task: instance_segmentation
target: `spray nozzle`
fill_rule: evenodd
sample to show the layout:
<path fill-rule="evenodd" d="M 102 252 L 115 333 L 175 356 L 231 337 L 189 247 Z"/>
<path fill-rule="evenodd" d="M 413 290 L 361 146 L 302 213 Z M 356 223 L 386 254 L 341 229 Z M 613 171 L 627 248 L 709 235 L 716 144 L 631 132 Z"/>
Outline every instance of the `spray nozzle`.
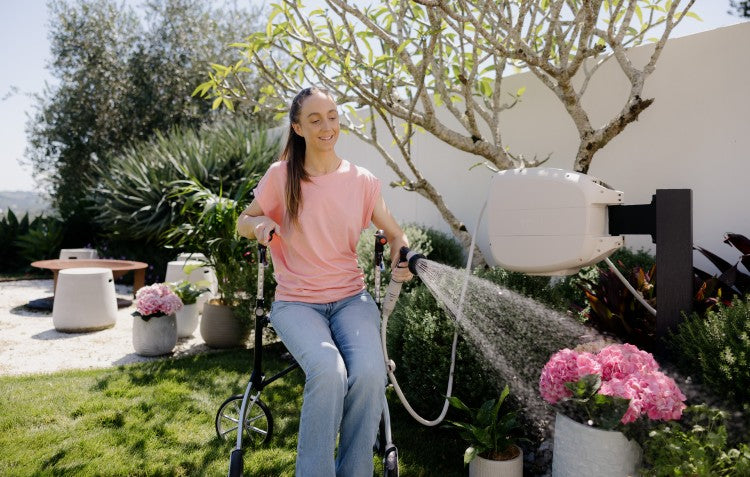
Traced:
<path fill-rule="evenodd" d="M 400 262 L 408 262 L 408 268 L 414 275 L 418 275 L 418 272 L 416 266 L 417 261 L 421 259 L 425 259 L 424 255 L 418 253 L 410 250 L 408 247 L 402 247 L 400 250 Z"/>

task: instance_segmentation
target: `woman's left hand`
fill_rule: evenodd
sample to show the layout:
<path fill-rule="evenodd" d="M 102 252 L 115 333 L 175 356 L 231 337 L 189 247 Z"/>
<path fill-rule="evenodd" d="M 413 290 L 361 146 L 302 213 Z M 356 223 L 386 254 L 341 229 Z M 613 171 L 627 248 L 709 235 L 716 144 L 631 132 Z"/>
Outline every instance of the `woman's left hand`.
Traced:
<path fill-rule="evenodd" d="M 413 274 L 411 272 L 408 267 L 408 262 L 404 261 L 400 263 L 397 257 L 392 264 L 391 269 L 391 276 L 393 280 L 400 282 L 405 282 L 410 280 L 413 278 Z"/>

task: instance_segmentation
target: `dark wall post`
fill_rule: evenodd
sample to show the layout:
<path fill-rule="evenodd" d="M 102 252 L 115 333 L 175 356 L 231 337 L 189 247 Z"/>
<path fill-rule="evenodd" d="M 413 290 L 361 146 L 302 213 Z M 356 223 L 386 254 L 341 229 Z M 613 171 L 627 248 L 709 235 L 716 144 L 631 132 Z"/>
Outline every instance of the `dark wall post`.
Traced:
<path fill-rule="evenodd" d="M 681 313 L 692 313 L 693 287 L 693 251 L 692 214 L 692 191 L 688 189 L 657 189 L 655 197 L 656 211 L 656 268 L 657 312 L 656 329 L 657 337 L 664 337 L 669 329 L 675 329 L 681 318 Z"/>

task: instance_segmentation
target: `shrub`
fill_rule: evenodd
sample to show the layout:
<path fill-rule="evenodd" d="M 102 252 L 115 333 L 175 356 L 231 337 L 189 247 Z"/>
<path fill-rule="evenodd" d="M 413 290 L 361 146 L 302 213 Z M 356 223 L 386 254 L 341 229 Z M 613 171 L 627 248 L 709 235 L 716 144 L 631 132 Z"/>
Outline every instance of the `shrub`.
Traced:
<path fill-rule="evenodd" d="M 172 226 L 179 222 L 182 209 L 187 200 L 186 196 L 177 194 L 184 181 L 197 182 L 225 197 L 231 197 L 249 181 L 257 181 L 278 154 L 278 141 L 269 137 L 262 127 L 248 120 L 237 120 L 232 122 L 208 125 L 197 131 L 175 128 L 168 134 L 158 133 L 153 140 L 140 143 L 112 160 L 106 172 L 100 171 L 103 176 L 100 183 L 91 194 L 97 222 L 107 234 L 120 239 L 157 241 Z"/>
<path fill-rule="evenodd" d="M 431 260 L 458 268 L 465 266 L 462 247 L 452 236 L 434 229 L 416 224 L 405 224 L 402 228 L 409 241 L 410 249 L 418 252 Z M 357 248 L 360 268 L 364 271 L 366 286 L 372 292 L 374 284 L 374 268 L 373 263 L 374 259 L 375 229 L 370 228 L 362 233 Z M 390 279 L 390 246 L 387 245 L 384 254 L 384 261 L 385 267 L 381 276 L 381 290 L 383 294 Z M 403 291 L 405 292 L 414 288 L 419 281 L 415 279 L 405 284 Z"/>
<path fill-rule="evenodd" d="M 476 270 L 475 275 L 512 290 L 549 306 L 559 311 L 565 311 L 571 308 L 571 304 L 581 302 L 582 292 L 574 285 L 578 279 L 577 275 L 570 276 L 554 281 L 548 276 L 536 276 L 510 271 L 497 267 Z"/>
<path fill-rule="evenodd" d="M 59 253 L 63 239 L 63 227 L 59 220 L 53 217 L 37 216 L 32 221 L 27 213 L 19 220 L 16 214 L 9 210 L 7 214 L 0 218 L 0 243 L 4 244 L 0 249 L 0 272 L 14 272 L 29 271 L 31 261 L 55 258 Z"/>
<path fill-rule="evenodd" d="M 387 342 L 389 355 L 397 364 L 396 373 L 405 395 L 417 412 L 433 419 L 443 406 L 449 369 L 452 340 L 455 329 L 454 323 L 440 307 L 428 289 L 421 284 L 411 290 L 402 293 L 396 308 L 389 320 Z M 471 406 L 477 406 L 492 396 L 497 396 L 502 387 L 475 347 L 460 338 L 457 349 L 453 395 L 459 396 Z"/>
<path fill-rule="evenodd" d="M 681 369 L 697 378 L 715 392 L 721 394 L 728 394 L 739 400 L 750 401 L 750 295 L 741 299 L 737 297 L 730 306 L 719 305 L 702 316 L 694 313 L 678 325 L 676 332 L 668 334 L 667 347 L 672 352 L 675 361 Z"/>
<path fill-rule="evenodd" d="M 436 415 L 443 405 L 450 360 L 454 323 L 440 307 L 428 289 L 416 278 L 404 285 L 395 310 L 389 319 L 387 340 L 389 356 L 397 363 L 397 375 L 407 397 L 418 412 L 428 416 Z M 457 352 L 456 375 L 461 375 L 461 379 L 457 379 L 454 388 L 454 395 L 460 395 L 472 405 L 482 404 L 484 396 L 497 396 L 501 387 L 488 382 L 486 375 L 477 371 L 484 367 L 472 347 L 460 339 Z M 428 259 L 458 268 L 463 267 L 464 255 L 460 244 L 449 235 L 434 229 L 415 224 L 405 224 L 403 229 L 409 240 L 410 248 L 423 254 Z M 372 291 L 374 281 L 373 258 L 375 229 L 367 229 L 362 235 L 357 248 L 361 268 L 364 272 L 368 288 Z M 390 279 L 390 267 L 387 263 L 381 278 L 381 296 L 384 292 Z M 386 247 L 383 261 L 390 262 L 390 249 Z"/>
<path fill-rule="evenodd" d="M 685 417 L 681 422 L 671 422 L 651 432 L 648 439 L 644 442 L 644 468 L 641 473 L 644 477 L 693 476 L 750 476 L 750 447 L 746 444 L 741 444 L 736 448 L 728 448 L 727 433 L 724 423 L 726 413 L 701 405 L 687 407 L 684 411 Z"/>
<path fill-rule="evenodd" d="M 251 189 L 277 155 L 278 141 L 272 137 L 259 125 L 247 120 L 237 120 L 231 122 L 208 125 L 197 131 L 175 128 L 168 134 L 157 134 L 154 139 L 136 145 L 111 162 L 107 173 L 92 195 L 97 213 L 96 219 L 104 234 L 97 245 L 102 257 L 126 258 L 149 263 L 147 283 L 163 282 L 167 263 L 183 249 L 174 241 L 171 249 L 164 249 L 165 235 L 172 228 L 188 222 L 193 217 L 183 209 L 191 196 L 182 192 L 187 184 L 197 184 L 221 198 L 232 197 Z"/>

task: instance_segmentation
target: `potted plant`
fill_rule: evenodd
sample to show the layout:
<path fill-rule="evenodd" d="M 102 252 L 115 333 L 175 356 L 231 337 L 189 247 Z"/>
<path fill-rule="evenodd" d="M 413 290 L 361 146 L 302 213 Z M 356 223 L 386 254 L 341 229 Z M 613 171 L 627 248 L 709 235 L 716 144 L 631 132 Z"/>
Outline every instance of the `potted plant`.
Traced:
<path fill-rule="evenodd" d="M 630 344 L 610 344 L 596 351 L 562 349 L 552 356 L 542 370 L 539 387 L 542 398 L 557 407 L 553 452 L 553 475 L 636 475 L 640 466 L 642 451 L 635 439 L 629 439 L 626 435 L 633 437 L 648 426 L 650 421 L 663 421 L 681 418 L 686 398 L 674 381 L 659 370 L 659 366 L 652 355 Z"/>
<path fill-rule="evenodd" d="M 469 477 L 521 477 L 523 473 L 523 454 L 521 449 L 517 444 L 518 440 L 513 434 L 519 427 L 516 411 L 504 409 L 503 405 L 509 393 L 509 387 L 505 386 L 498 399 L 487 400 L 477 409 L 470 408 L 457 397 L 450 397 L 449 401 L 451 405 L 467 414 L 470 419 L 466 422 L 449 421 L 450 425 L 458 429 L 460 435 L 469 445 L 464 454 L 464 463 L 469 465 Z"/>
<path fill-rule="evenodd" d="M 238 235 L 236 231 L 236 221 L 242 211 L 250 203 L 252 187 L 256 183 L 249 179 L 245 185 L 237 190 L 231 198 L 222 196 L 221 191 L 216 193 L 203 186 L 196 179 L 180 181 L 179 193 L 187 196 L 182 212 L 184 222 L 173 227 L 166 235 L 167 243 L 177 248 L 193 250 L 204 255 L 206 264 L 214 269 L 217 281 L 217 296 L 207 301 L 203 306 L 200 330 L 205 343 L 211 348 L 227 348 L 243 346 L 249 335 L 253 322 L 254 294 L 251 288 L 256 283 L 257 264 L 252 249 L 253 243 Z M 268 291 L 274 288 L 268 285 L 264 290 Z"/>
<path fill-rule="evenodd" d="M 177 329 L 175 313 L 183 307 L 182 301 L 166 284 L 160 283 L 140 288 L 136 294 L 136 311 L 131 314 L 134 316 L 132 333 L 133 345 L 136 353 L 145 356 L 156 356 L 171 353 L 177 342 Z"/>
<path fill-rule="evenodd" d="M 197 301 L 202 294 L 209 291 L 209 288 L 201 287 L 187 280 L 169 283 L 170 289 L 179 297 L 183 304 L 182 308 L 176 312 L 177 328 L 177 339 L 191 336 L 197 328 L 199 323 L 199 307 Z"/>

